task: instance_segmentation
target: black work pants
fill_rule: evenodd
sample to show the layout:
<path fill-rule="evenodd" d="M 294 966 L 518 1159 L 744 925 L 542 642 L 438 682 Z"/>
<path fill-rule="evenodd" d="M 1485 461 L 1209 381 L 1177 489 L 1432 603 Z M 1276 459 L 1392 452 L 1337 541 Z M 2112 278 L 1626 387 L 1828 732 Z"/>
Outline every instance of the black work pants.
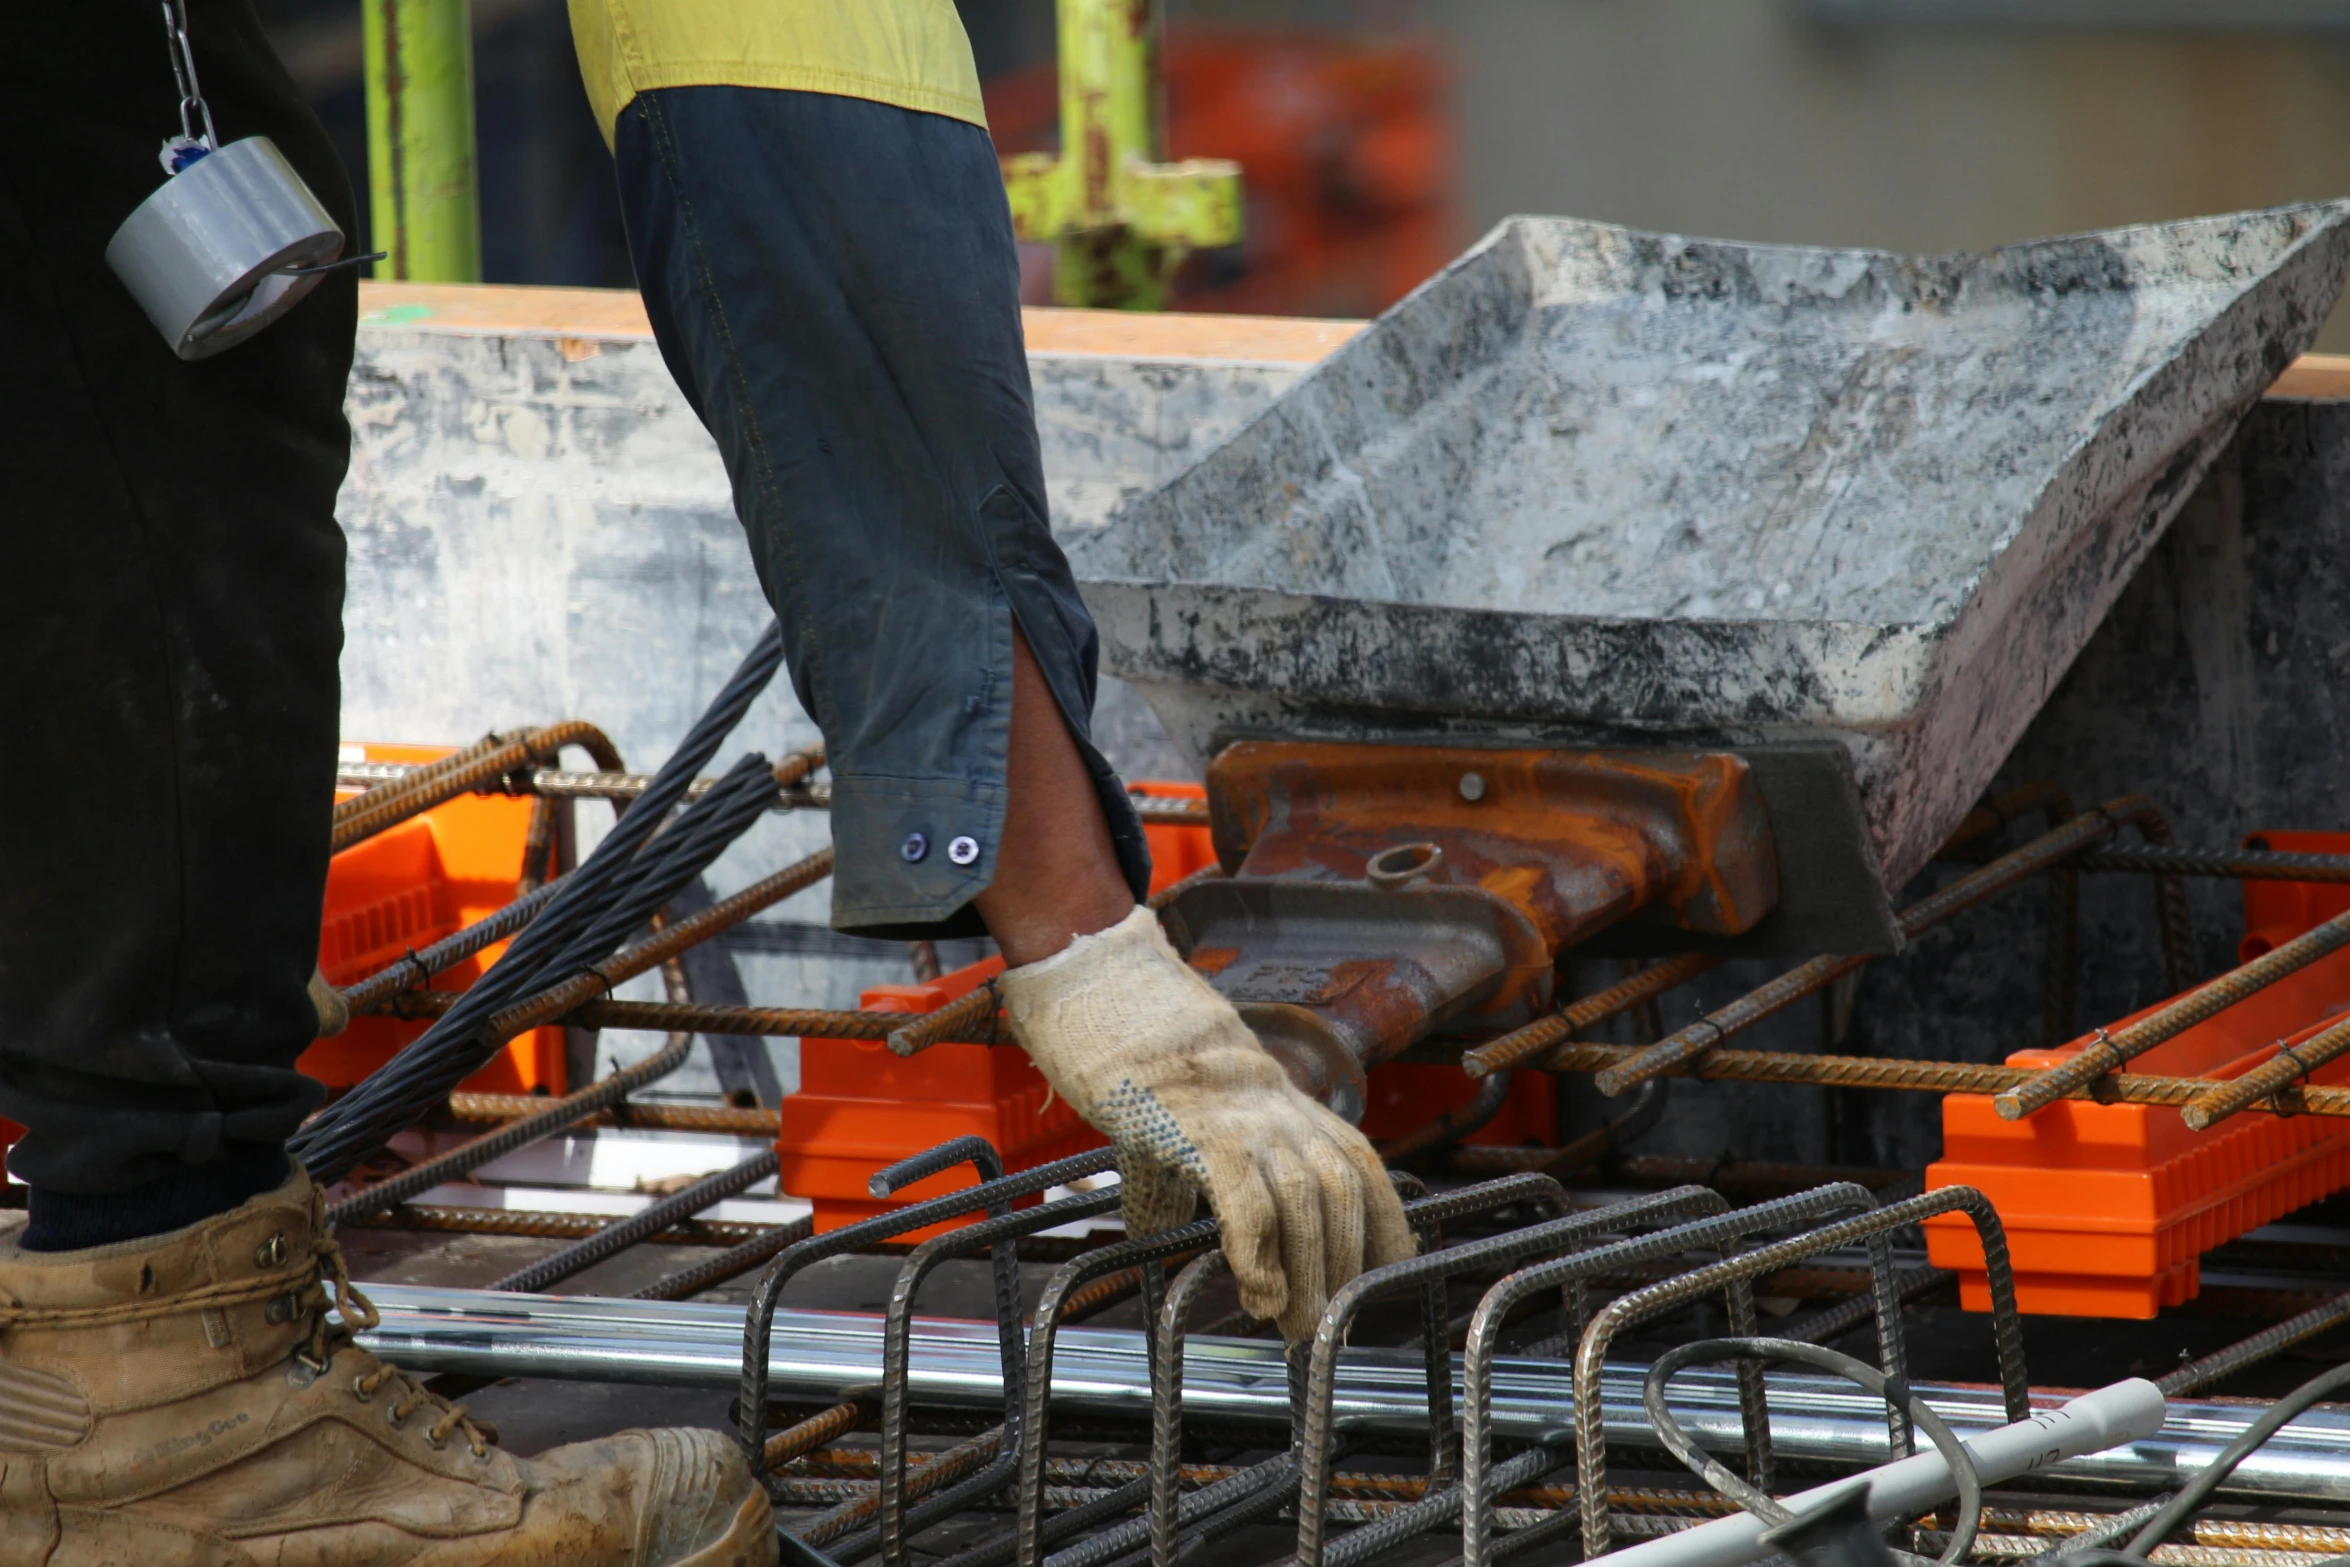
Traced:
<path fill-rule="evenodd" d="M 344 551 L 332 510 L 350 451 L 342 407 L 356 316 L 356 283 L 338 273 L 271 329 L 207 362 L 180 363 L 103 261 L 113 229 L 164 180 L 156 151 L 179 124 L 159 5 L 149 0 L 15 6 L 0 68 L 0 494 L 8 574 L 0 620 L 0 1113 L 31 1129 L 9 1160 L 18 1177 L 57 1193 L 120 1193 L 284 1139 L 321 1096 L 291 1065 L 316 1030 L 305 986 L 316 957 L 335 764 Z M 191 43 L 221 140 L 271 136 L 346 230 L 355 234 L 348 183 L 318 123 L 266 43 L 247 0 L 189 0 Z"/>

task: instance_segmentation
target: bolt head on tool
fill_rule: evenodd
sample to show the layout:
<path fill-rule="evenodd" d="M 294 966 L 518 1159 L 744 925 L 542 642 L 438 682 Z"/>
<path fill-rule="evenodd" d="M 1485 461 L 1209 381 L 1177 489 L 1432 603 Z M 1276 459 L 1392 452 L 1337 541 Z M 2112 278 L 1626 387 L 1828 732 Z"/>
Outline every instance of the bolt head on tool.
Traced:
<path fill-rule="evenodd" d="M 1482 800 L 1487 792 L 1487 782 L 1480 773 L 1472 771 L 1462 775 L 1458 784 L 1459 795 L 1465 801 L 1474 803 Z"/>
<path fill-rule="evenodd" d="M 191 161 L 135 209 L 116 231 L 105 250 L 106 260 L 182 361 L 206 358 L 239 344 L 279 319 L 317 285 L 319 275 L 296 272 L 336 260 L 346 237 L 275 144 L 268 137 L 249 137 Z"/>

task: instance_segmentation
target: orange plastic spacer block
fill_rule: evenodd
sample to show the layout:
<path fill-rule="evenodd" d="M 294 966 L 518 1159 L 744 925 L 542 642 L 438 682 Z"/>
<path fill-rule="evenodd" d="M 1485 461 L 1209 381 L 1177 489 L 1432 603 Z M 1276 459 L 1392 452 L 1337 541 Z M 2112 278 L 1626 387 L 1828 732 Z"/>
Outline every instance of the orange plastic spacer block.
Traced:
<path fill-rule="evenodd" d="M 2202 1253 L 2350 1184 L 2350 1120 L 2244 1111 L 2202 1134 L 2189 1130 L 2175 1107 L 2062 1100 L 2018 1122 L 1999 1120 L 1989 1096 L 1952 1094 L 1943 1099 L 1944 1156 L 1927 1169 L 1928 1188 L 1967 1184 L 1985 1192 L 2000 1213 L 2015 1268 L 2019 1306 L 2028 1313 L 2147 1319 L 2198 1294 Z M 2273 1058 L 2276 1046 L 2311 1038 L 2350 1006 L 2350 951 L 2317 961 L 2133 1060 L 2132 1072 L 2230 1079 Z M 2247 880 L 2245 956 L 2254 956 L 2350 906 L 2350 887 Z M 1989 1309 L 1982 1253 L 1971 1222 L 1950 1214 L 1926 1222 L 1929 1258 L 1960 1274 L 1962 1302 L 1970 1309 Z M 2350 834 L 2268 833 L 2251 840 L 2288 852 L 2350 853 Z M 2007 1057 L 2009 1065 L 2039 1068 L 2063 1061 L 2094 1040 L 2094 1033 L 2057 1050 L 2026 1050 Z M 2311 1080 L 2325 1085 L 2350 1081 L 2350 1057 L 2320 1067 Z"/>
<path fill-rule="evenodd" d="M 1103 1140 L 1064 1102 L 1050 1098 L 1049 1085 L 1019 1048 L 963 1043 L 940 1043 L 909 1059 L 894 1056 L 883 1041 L 802 1038 L 799 1089 L 781 1102 L 779 1189 L 813 1202 L 818 1234 L 977 1183 L 968 1165 L 929 1178 L 888 1199 L 873 1199 L 866 1184 L 874 1171 L 959 1135 L 981 1135 L 996 1146 L 1008 1172 L 1028 1168 L 1102 1145 Z M 923 984 L 875 986 L 860 997 L 863 1009 L 918 1014 L 952 1003 L 1003 970 L 1001 959 L 988 959 Z M 1153 858 L 1153 893 L 1215 861 L 1205 826 L 1151 825 L 1145 828 Z M 1143 782 L 1129 787 L 1149 797 L 1205 801 L 1204 789 L 1196 784 Z M 912 1244 L 968 1220 L 911 1232 L 900 1239 Z"/>
<path fill-rule="evenodd" d="M 532 803 L 528 798 L 469 795 L 459 797 L 336 854 L 330 862 L 321 931 L 319 965 L 329 983 L 344 987 L 506 906 L 515 898 L 522 874 Z M 297 1061 L 299 1070 L 337 1090 L 353 1086 L 426 1030 L 429 1023 L 371 1016 L 356 1018 L 343 1033 L 314 1043 Z M 547 1026 L 520 1034 L 497 1058 L 461 1085 L 468 1092 L 561 1094 L 568 1090 L 564 1029 Z M 428 989 L 463 990 L 505 951 L 502 941 L 434 977 Z M 428 762 L 449 754 L 449 747 L 368 744 L 362 748 L 368 762 Z"/>
<path fill-rule="evenodd" d="M 778 1141 L 780 1190 L 812 1201 L 818 1234 L 977 1183 L 969 1165 L 943 1172 L 884 1200 L 871 1197 L 867 1184 L 874 1171 L 960 1135 L 980 1135 L 997 1148 L 1008 1171 L 1029 1168 L 1103 1143 L 1065 1102 L 1049 1098 L 1049 1085 L 1019 1048 L 955 1042 L 936 1044 L 910 1059 L 895 1056 L 883 1041 L 803 1038 L 800 1051 L 800 1087 L 782 1100 Z M 990 958 L 923 984 L 879 986 L 863 992 L 860 1005 L 869 1010 L 918 1014 L 949 1004 L 1002 971 L 1001 958 Z M 907 1234 L 909 1244 L 958 1226 L 951 1222 Z"/>
<path fill-rule="evenodd" d="M 2243 883 L 2246 933 L 2238 945 L 2238 962 L 2248 962 L 2320 923 L 2350 909 L 2350 884 L 2249 880 Z M 2246 836 L 2245 848 L 2290 853 L 2331 854 L 2350 852 L 2350 834 L 2295 831 L 2267 831 Z"/>

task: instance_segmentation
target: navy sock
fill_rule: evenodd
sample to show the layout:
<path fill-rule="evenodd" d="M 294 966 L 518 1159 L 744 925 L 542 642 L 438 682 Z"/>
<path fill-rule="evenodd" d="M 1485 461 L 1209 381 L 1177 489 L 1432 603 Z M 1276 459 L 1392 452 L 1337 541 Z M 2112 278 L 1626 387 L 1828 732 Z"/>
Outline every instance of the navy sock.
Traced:
<path fill-rule="evenodd" d="M 96 1195 L 62 1193 L 34 1187 L 29 1194 L 30 1222 L 18 1242 L 27 1251 L 52 1252 L 78 1250 L 167 1233 L 229 1211 L 282 1184 L 288 1175 L 288 1160 L 281 1145 L 230 1144 L 221 1159 L 207 1165 L 175 1171 L 127 1191 Z"/>

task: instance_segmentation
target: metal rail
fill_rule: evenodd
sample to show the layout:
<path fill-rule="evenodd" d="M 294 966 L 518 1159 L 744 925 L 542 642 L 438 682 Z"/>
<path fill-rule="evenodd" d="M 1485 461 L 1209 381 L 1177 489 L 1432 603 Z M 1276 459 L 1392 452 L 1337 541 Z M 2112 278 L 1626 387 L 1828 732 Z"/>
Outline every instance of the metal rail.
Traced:
<path fill-rule="evenodd" d="M 361 1342 L 413 1370 L 733 1390 L 739 1378 L 745 1311 L 739 1306 L 529 1296 L 399 1285 L 362 1285 L 384 1318 Z M 775 1396 L 836 1403 L 879 1384 L 884 1320 L 877 1314 L 784 1311 L 775 1318 L 768 1369 Z M 1774 1451 L 1785 1461 L 1874 1464 L 1889 1456 L 1882 1404 L 1837 1379 L 1774 1371 L 1766 1375 Z M 2161 1434 L 2109 1453 L 2064 1462 L 2051 1476 L 2151 1492 L 2194 1472 L 2261 1413 L 2257 1403 L 2176 1399 Z M 1237 1426 L 1285 1429 L 1292 1409 L 1281 1345 L 1264 1340 L 1195 1335 L 1186 1342 L 1183 1364 L 1186 1409 Z M 1148 1423 L 1152 1406 L 1147 1337 L 1134 1329 L 1064 1328 L 1051 1384 L 1055 1410 Z M 995 1324 L 916 1318 L 909 1339 L 908 1397 L 925 1408 L 1000 1411 L 1003 1396 Z M 2255 1466 L 2239 1472 L 2228 1489 L 2235 1495 L 2350 1503 L 2350 1410 L 2321 1406 L 2295 1418 Z M 1410 1350 L 1354 1346 L 1338 1356 L 1335 1408 L 1348 1426 L 1371 1436 L 1425 1436 L 1427 1404 L 1420 1355 Z M 1552 1358 L 1498 1355 L 1491 1370 L 1495 1438 L 1563 1447 L 1573 1436 L 1573 1379 L 1569 1366 Z M 1707 1369 L 1674 1379 L 1672 1412 L 1709 1451 L 1738 1452 L 1743 1444 L 1735 1376 Z M 1611 1361 L 1601 1375 L 1602 1431 L 1610 1443 L 1654 1444 L 1641 1401 L 1642 1366 Z M 1914 1386 L 1961 1435 L 2005 1423 L 2005 1402 L 1996 1387 L 1919 1382 Z M 2033 1408 L 2054 1407 L 2058 1395 L 2034 1393 Z"/>

